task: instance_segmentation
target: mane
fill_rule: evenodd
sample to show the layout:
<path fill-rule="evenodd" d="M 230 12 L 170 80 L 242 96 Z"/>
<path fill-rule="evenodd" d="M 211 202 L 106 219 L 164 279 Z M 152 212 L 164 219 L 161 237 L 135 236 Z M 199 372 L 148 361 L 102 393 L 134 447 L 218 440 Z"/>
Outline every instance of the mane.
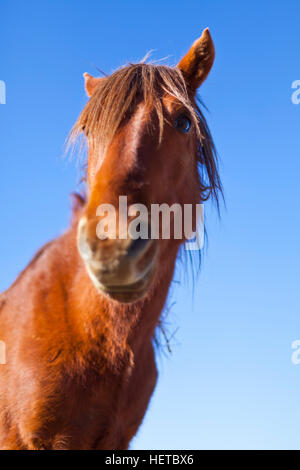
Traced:
<path fill-rule="evenodd" d="M 205 118 L 200 108 L 202 104 L 199 100 L 191 100 L 181 71 L 176 67 L 172 68 L 167 66 L 142 63 L 130 64 L 123 67 L 101 81 L 80 115 L 73 128 L 70 135 L 70 143 L 74 143 L 84 133 L 94 148 L 104 154 L 110 143 L 124 120 L 134 112 L 138 103 L 142 100 L 148 105 L 154 107 L 158 117 L 159 125 L 159 142 L 161 142 L 165 122 L 162 101 L 162 96 L 166 93 L 177 99 L 189 112 L 195 126 L 197 135 L 197 158 L 199 169 L 201 189 L 201 202 L 206 201 L 211 195 L 219 207 L 219 194 L 223 192 L 218 170 L 216 150 Z"/>

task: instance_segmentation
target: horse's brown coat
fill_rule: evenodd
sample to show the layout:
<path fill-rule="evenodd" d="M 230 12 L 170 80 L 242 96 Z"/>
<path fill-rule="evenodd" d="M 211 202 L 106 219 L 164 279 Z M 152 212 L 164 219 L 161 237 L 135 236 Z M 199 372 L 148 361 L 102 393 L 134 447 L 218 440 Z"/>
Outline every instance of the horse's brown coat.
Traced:
<path fill-rule="evenodd" d="M 140 199 L 149 206 L 151 202 L 197 203 L 205 198 L 207 187 L 198 175 L 197 164 L 202 164 L 209 180 L 208 189 L 211 194 L 220 188 L 210 137 L 203 118 L 196 122 L 190 136 L 181 135 L 168 124 L 158 122 L 161 116 L 170 122 L 183 106 L 182 102 L 165 90 L 160 96 L 160 113 L 153 112 L 154 103 L 142 96 L 126 110 L 126 117 L 107 138 L 103 163 L 97 169 L 99 156 L 95 148 L 102 135 L 95 135 L 98 123 L 89 120 L 92 114 L 86 113 L 83 127 L 88 135 L 89 153 L 88 170 L 89 196 L 87 202 L 79 198 L 71 226 L 66 233 L 43 247 L 10 288 L 0 296 L 0 340 L 5 341 L 7 353 L 7 363 L 0 366 L 0 449 L 126 449 L 141 423 L 154 388 L 157 376 L 152 340 L 171 282 L 178 249 L 183 240 L 159 240 L 156 267 L 153 278 L 142 298 L 132 303 L 121 303 L 98 291 L 92 283 L 78 251 L 76 242 L 78 221 L 83 215 L 89 220 L 95 216 L 95 209 L 101 201 L 114 201 L 120 193 L 126 194 L 134 201 Z M 181 83 L 178 89 L 189 107 L 194 107 L 193 98 L 194 89 L 204 80 L 212 64 L 213 45 L 207 29 L 180 64 L 176 76 L 170 71 L 169 75 Z M 133 73 L 135 84 L 139 73 L 146 73 L 155 80 L 153 91 L 161 86 L 159 69 L 145 64 L 123 68 L 123 75 Z M 86 88 L 92 100 L 102 99 L 99 81 L 86 74 Z M 202 144 L 200 157 L 197 152 L 199 135 L 206 139 Z M 109 243 L 106 251 L 113 257 L 115 244 Z M 136 161 L 142 162 L 143 172 L 136 171 Z M 154 123 L 149 131 L 145 120 Z M 140 110 L 141 118 L 132 119 Z M 168 76 L 167 67 L 162 73 Z M 111 101 L 111 108 L 118 103 Z M 140 134 L 138 139 L 132 130 Z M 161 132 L 161 144 L 157 144 Z M 132 134 L 135 140 L 129 144 Z"/>

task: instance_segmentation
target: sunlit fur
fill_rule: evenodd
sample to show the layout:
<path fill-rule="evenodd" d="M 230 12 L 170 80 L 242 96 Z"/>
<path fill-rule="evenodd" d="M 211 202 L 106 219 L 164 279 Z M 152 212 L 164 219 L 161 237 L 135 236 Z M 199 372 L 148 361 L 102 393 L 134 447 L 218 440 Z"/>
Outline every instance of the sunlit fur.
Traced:
<path fill-rule="evenodd" d="M 123 265 L 122 279 L 126 281 L 126 251 L 119 240 L 99 241 L 95 234 L 95 209 L 100 202 L 116 202 L 120 194 L 127 194 L 130 201 L 142 201 L 149 207 L 152 202 L 200 203 L 212 194 L 216 197 L 221 188 L 212 141 L 204 117 L 194 101 L 194 91 L 206 77 L 213 63 L 214 49 L 209 33 L 207 29 L 176 68 L 143 64 L 130 65 L 101 80 L 90 80 L 87 88 L 92 96 L 75 125 L 71 138 L 76 138 L 82 130 L 87 137 L 88 149 L 87 179 L 89 188 L 86 197 L 76 197 L 72 223 L 66 232 L 42 248 L 9 289 L 0 295 L 0 340 L 6 342 L 6 365 L 0 365 L 0 449 L 126 449 L 141 424 L 157 379 L 157 373 L 152 342 L 168 293 L 179 248 L 186 240 L 157 240 L 153 246 L 156 250 L 139 260 L 141 264 L 153 263 L 152 275 L 147 281 L 142 292 L 122 294 L 120 300 L 96 287 L 77 248 L 78 223 L 86 220 L 86 239 L 104 267 Z M 193 124 L 189 134 L 183 136 L 173 125 L 178 111 L 188 112 Z M 112 270 L 112 276 L 121 274 Z"/>

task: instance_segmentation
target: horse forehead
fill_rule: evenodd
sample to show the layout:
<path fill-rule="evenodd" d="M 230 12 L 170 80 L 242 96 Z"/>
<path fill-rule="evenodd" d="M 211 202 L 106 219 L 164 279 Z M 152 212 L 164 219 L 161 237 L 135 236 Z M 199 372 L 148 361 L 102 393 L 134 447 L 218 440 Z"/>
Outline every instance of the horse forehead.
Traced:
<path fill-rule="evenodd" d="M 135 112 L 134 115 L 131 120 L 131 130 L 132 144 L 138 144 L 142 134 L 142 132 L 146 124 L 147 123 L 149 110 L 148 110 L 146 105 L 144 102 L 140 102 L 142 103 L 139 103 Z"/>
<path fill-rule="evenodd" d="M 153 127 L 149 126 L 149 122 L 156 118 L 155 106 L 148 102 L 142 101 L 136 106 L 136 108 L 128 122 L 115 137 L 112 142 L 110 148 L 117 150 L 121 149 L 126 154 L 135 154 L 136 150 L 141 144 L 144 137 L 148 137 L 149 132 L 153 137 Z M 162 107 L 162 112 L 167 116 L 171 116 L 178 110 L 182 108 L 182 103 L 175 97 L 166 93 L 161 99 Z"/>
<path fill-rule="evenodd" d="M 138 104 L 130 122 L 130 123 L 137 133 L 140 130 L 144 129 L 145 125 L 148 121 L 152 119 L 155 114 L 155 112 L 153 116 L 153 112 L 156 107 L 154 103 L 150 101 L 148 102 L 142 101 Z M 177 98 L 169 93 L 165 93 L 161 98 L 162 110 L 164 114 L 170 115 L 184 107 L 183 103 Z"/>
<path fill-rule="evenodd" d="M 129 122 L 118 131 L 112 139 L 108 147 L 104 153 L 100 146 L 98 150 L 97 159 L 93 174 L 96 175 L 108 158 L 111 159 L 113 155 L 119 155 L 120 151 L 124 155 L 134 155 L 136 149 L 139 145 L 146 121 L 146 108 L 144 103 L 140 103 L 137 107 Z"/>
<path fill-rule="evenodd" d="M 132 121 L 135 126 L 139 126 L 146 123 L 153 115 L 152 112 L 156 108 L 155 103 L 150 100 L 149 102 L 141 101 L 137 106 Z M 176 97 L 166 92 L 160 99 L 162 106 L 162 110 L 167 114 L 171 114 L 184 107 L 183 103 Z"/>
<path fill-rule="evenodd" d="M 181 101 L 177 98 L 169 94 L 165 94 L 162 99 L 163 105 L 166 112 L 170 115 L 179 110 L 182 109 L 183 105 Z"/>

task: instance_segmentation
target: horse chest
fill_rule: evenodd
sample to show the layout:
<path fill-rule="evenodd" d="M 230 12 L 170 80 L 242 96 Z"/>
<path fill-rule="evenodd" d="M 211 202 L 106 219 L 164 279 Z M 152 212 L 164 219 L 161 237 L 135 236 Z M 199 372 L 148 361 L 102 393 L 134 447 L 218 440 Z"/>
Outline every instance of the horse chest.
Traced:
<path fill-rule="evenodd" d="M 110 373 L 102 374 L 98 379 L 92 378 L 84 383 L 78 383 L 78 378 L 74 378 L 67 386 L 60 389 L 54 414 L 57 419 L 48 426 L 48 417 L 38 423 L 38 427 L 32 434 L 40 436 L 38 440 L 30 441 L 29 448 L 74 449 L 126 449 L 141 423 L 145 413 L 156 382 L 156 370 L 154 361 L 144 356 L 142 361 L 137 361 L 133 367 L 125 367 L 121 373 L 117 375 Z"/>

